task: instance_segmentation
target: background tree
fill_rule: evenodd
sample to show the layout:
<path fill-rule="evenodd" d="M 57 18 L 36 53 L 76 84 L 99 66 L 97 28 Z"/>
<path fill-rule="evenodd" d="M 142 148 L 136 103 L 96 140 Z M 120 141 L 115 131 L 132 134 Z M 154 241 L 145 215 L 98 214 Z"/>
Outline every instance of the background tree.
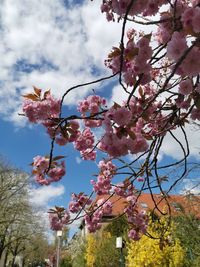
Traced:
<path fill-rule="evenodd" d="M 176 228 L 174 233 L 175 235 L 180 241 L 181 246 L 185 249 L 185 256 L 187 260 L 185 263 L 186 267 L 193 266 L 197 267 L 200 263 L 200 222 L 198 218 L 197 218 L 193 215 L 189 215 L 183 214 L 185 215 L 179 216 L 174 218 Z"/>
<path fill-rule="evenodd" d="M 21 256 L 25 264 L 28 259 L 31 261 L 31 254 L 34 250 L 34 259 L 40 260 L 46 256 L 46 249 L 48 245 L 47 240 L 44 235 L 45 230 L 42 224 L 42 220 L 38 213 L 38 211 L 33 208 L 29 200 L 29 183 L 28 176 L 24 173 L 11 167 L 11 166 L 2 162 L 0 164 L 0 199 L 1 197 L 0 206 L 0 261 L 2 267 L 8 263 L 13 267 L 17 256 Z M 37 257 L 36 256 L 36 251 L 38 252 Z"/>

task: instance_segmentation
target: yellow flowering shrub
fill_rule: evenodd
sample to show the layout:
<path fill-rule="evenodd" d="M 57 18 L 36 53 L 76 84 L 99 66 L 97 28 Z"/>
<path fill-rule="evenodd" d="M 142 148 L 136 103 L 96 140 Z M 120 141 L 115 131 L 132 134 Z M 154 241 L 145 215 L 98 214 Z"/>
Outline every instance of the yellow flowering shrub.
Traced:
<path fill-rule="evenodd" d="M 153 222 L 151 221 L 148 228 L 148 232 L 153 238 L 144 235 L 139 241 L 130 241 L 127 247 L 127 257 L 126 259 L 127 263 L 127 267 L 161 267 L 159 266 L 166 267 L 184 267 L 184 258 L 185 252 L 183 248 L 182 248 L 178 239 L 173 239 L 171 234 L 174 228 L 174 225 L 168 226 L 168 222 L 164 217 L 159 221 Z"/>
<path fill-rule="evenodd" d="M 86 266 L 89 267 L 94 267 L 95 262 L 95 258 L 97 246 L 97 242 L 95 237 L 94 234 L 88 234 L 86 242 L 87 242 L 86 249 L 85 257 L 86 261 Z"/>

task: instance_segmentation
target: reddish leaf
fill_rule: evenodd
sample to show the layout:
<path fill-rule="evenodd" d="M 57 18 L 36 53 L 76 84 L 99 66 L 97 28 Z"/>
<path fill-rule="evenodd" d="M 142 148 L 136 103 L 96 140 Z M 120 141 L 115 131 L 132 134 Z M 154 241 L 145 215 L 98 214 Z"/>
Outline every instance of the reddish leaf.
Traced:
<path fill-rule="evenodd" d="M 65 209 L 66 208 L 55 206 L 56 211 L 59 212 L 63 212 Z"/>
<path fill-rule="evenodd" d="M 114 102 L 113 108 L 116 109 L 121 108 L 121 107 L 118 103 Z"/>
<path fill-rule="evenodd" d="M 28 95 L 23 95 L 24 98 L 27 98 L 32 100 L 33 101 L 38 101 L 39 99 L 37 95 L 33 94 L 26 94 Z"/>
<path fill-rule="evenodd" d="M 152 34 L 152 33 L 148 34 L 143 36 L 148 39 L 150 42 Z"/>
<path fill-rule="evenodd" d="M 66 128 L 66 129 L 70 134 L 74 134 L 76 132 L 71 128 Z"/>
<path fill-rule="evenodd" d="M 134 132 L 130 130 L 126 131 L 128 132 L 128 134 L 132 140 L 135 140 L 136 138 L 136 136 Z"/>
<path fill-rule="evenodd" d="M 115 47 L 113 47 L 113 50 L 108 54 L 108 58 L 112 59 L 113 58 L 119 56 L 121 54 L 121 50 L 119 48 Z"/>
<path fill-rule="evenodd" d="M 131 50 L 126 54 L 126 59 L 128 60 L 132 60 L 137 54 L 138 56 L 139 48 L 135 48 Z"/>
<path fill-rule="evenodd" d="M 57 211 L 55 209 L 51 208 L 48 210 L 48 213 L 57 213 Z"/>
<path fill-rule="evenodd" d="M 53 161 L 55 161 L 65 158 L 65 156 L 57 156 L 53 158 Z"/>
<path fill-rule="evenodd" d="M 46 99 L 48 95 L 49 97 L 50 93 L 50 89 L 44 92 L 44 99 Z"/>
<path fill-rule="evenodd" d="M 143 96 L 143 90 L 141 86 L 140 86 L 138 91 L 141 97 Z"/>
<path fill-rule="evenodd" d="M 41 95 L 41 89 L 37 88 L 38 87 L 33 86 L 34 91 L 37 96 L 40 97 Z"/>

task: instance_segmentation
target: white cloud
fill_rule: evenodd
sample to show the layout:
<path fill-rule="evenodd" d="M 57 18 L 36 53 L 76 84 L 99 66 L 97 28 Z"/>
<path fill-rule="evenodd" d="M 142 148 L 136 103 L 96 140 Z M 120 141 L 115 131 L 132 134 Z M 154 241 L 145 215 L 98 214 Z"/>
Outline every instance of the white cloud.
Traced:
<path fill-rule="evenodd" d="M 0 8 L 1 24 L 0 32 L 1 36 L 0 51 L 0 55 L 1 59 L 0 64 L 0 113 L 4 115 L 3 117 L 17 123 L 23 118 L 16 115 L 19 112 L 22 100 L 21 95 L 30 90 L 33 85 L 46 89 L 51 88 L 54 94 L 59 97 L 70 87 L 77 84 L 90 81 L 94 79 L 94 68 L 105 74 L 104 59 L 112 46 L 119 40 L 120 31 L 117 24 L 112 23 L 108 24 L 105 19 L 100 10 L 99 3 L 85 1 L 83 5 L 74 5 L 64 6 L 64 1 L 44 0 L 15 0 L 2 1 Z M 74 104 L 87 93 L 90 87 L 84 87 L 77 90 L 69 95 L 65 101 L 69 104 Z"/>
<path fill-rule="evenodd" d="M 50 208 L 49 203 L 51 201 L 62 196 L 64 194 L 65 190 L 63 185 L 51 185 L 47 186 L 43 186 L 38 188 L 30 188 L 29 193 L 29 199 L 31 204 L 33 205 L 35 212 L 40 220 L 45 230 L 45 233 L 50 243 L 52 243 L 55 239 L 54 233 L 50 230 L 49 213 L 46 211 Z"/>
<path fill-rule="evenodd" d="M 83 160 L 79 157 L 78 156 L 74 159 L 76 160 L 77 164 L 80 164 Z"/>
<path fill-rule="evenodd" d="M 114 101 L 115 102 L 121 105 L 122 104 L 124 103 L 122 102 L 126 100 L 128 95 L 127 94 L 123 89 L 122 86 L 118 85 L 117 85 L 113 87 L 112 91 L 112 95 L 110 100 L 108 104 L 111 105 L 113 105 Z"/>
<path fill-rule="evenodd" d="M 168 155 L 175 159 L 180 159 L 184 157 L 183 151 L 182 150 L 180 146 L 170 134 L 167 134 L 167 135 L 164 140 L 163 144 L 161 148 L 161 155 L 163 154 Z M 200 129 L 195 129 L 191 124 L 187 124 L 185 127 L 185 131 L 187 135 L 187 140 L 189 144 L 190 148 L 190 155 L 198 158 L 200 149 L 199 142 L 199 134 Z M 184 147 L 185 151 L 187 151 L 185 138 L 180 128 L 179 128 L 172 132 L 181 143 Z"/>
<path fill-rule="evenodd" d="M 0 31 L 1 36 L 0 49 L 0 113 L 3 118 L 11 121 L 19 125 L 25 125 L 25 118 L 17 114 L 21 112 L 22 95 L 31 90 L 32 85 L 47 89 L 51 88 L 54 94 L 59 98 L 65 90 L 72 86 L 93 80 L 97 74 L 95 74 L 94 69 L 103 76 L 106 73 L 110 73 L 104 66 L 104 60 L 113 45 L 118 45 L 120 40 L 121 30 L 119 23 L 108 23 L 105 18 L 105 14 L 101 14 L 99 1 L 84 1 L 82 5 L 73 5 L 73 1 L 69 1 L 69 7 L 64 6 L 64 1 L 60 0 L 56 1 L 52 0 L 9 0 L 1 2 L 0 9 L 1 24 Z M 170 136 L 166 136 L 161 153 L 169 155 L 175 158 L 180 158 L 181 154 L 180 150 L 172 140 Z M 75 104 L 80 99 L 90 90 L 96 86 L 79 88 L 68 95 L 65 102 L 69 105 Z M 198 154 L 198 132 L 191 131 L 187 125 L 188 139 L 191 145 L 191 154 L 197 156 Z M 112 100 L 121 103 L 125 97 L 126 94 L 120 86 L 115 86 L 112 91 Z M 184 138 L 176 131 L 177 137 L 181 140 Z M 143 30 L 142 26 L 137 27 L 137 29 Z M 150 26 L 149 31 L 153 31 Z M 130 24 L 126 26 L 129 28 Z"/>
<path fill-rule="evenodd" d="M 181 193 L 185 194 L 189 194 L 190 193 L 196 195 L 200 195 L 200 179 L 195 179 L 197 180 L 191 179 L 184 179 L 183 182 L 183 187 L 181 191 Z"/>
<path fill-rule="evenodd" d="M 34 205 L 41 206 L 43 207 L 48 206 L 49 201 L 53 201 L 52 200 L 61 196 L 64 194 L 65 190 L 63 185 L 53 186 L 55 185 L 50 185 L 48 186 L 44 186 L 37 188 L 31 188 L 30 191 L 30 200 Z"/>

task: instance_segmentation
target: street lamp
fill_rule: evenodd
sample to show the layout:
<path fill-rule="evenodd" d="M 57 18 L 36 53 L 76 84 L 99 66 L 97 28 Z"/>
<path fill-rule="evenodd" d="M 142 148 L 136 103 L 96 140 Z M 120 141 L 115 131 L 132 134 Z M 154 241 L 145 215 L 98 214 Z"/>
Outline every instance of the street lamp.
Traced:
<path fill-rule="evenodd" d="M 117 237 L 116 240 L 116 248 L 119 248 L 120 250 L 120 267 L 124 267 L 125 265 L 124 264 L 123 249 L 124 245 L 123 238 L 121 237 Z"/>
<path fill-rule="evenodd" d="M 60 255 L 61 241 L 62 234 L 62 230 L 58 230 L 60 231 L 57 231 L 57 252 L 56 263 L 56 267 L 59 267 Z"/>

